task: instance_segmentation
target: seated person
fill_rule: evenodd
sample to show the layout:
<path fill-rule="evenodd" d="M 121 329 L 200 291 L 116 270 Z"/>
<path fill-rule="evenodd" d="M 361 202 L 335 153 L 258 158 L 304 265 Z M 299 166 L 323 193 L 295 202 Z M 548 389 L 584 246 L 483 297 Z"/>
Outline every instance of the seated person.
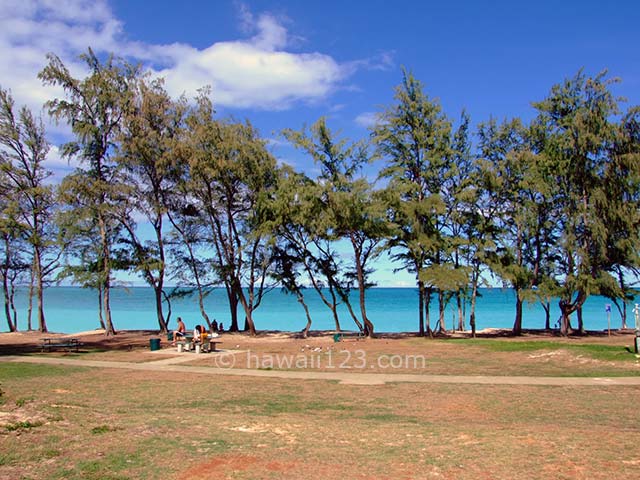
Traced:
<path fill-rule="evenodd" d="M 172 345 L 176 346 L 175 345 L 176 340 L 180 337 L 184 337 L 185 331 L 186 331 L 186 327 L 184 323 L 181 318 L 182 317 L 178 317 L 177 320 L 177 328 L 173 333 L 173 338 Z"/>
<path fill-rule="evenodd" d="M 224 331 L 224 327 L 222 322 L 220 322 L 218 331 L 219 333 L 223 333 Z"/>
<path fill-rule="evenodd" d="M 203 342 L 207 337 L 207 333 L 205 328 L 201 325 L 197 325 L 194 330 L 193 336 L 194 338 L 194 342 Z"/>

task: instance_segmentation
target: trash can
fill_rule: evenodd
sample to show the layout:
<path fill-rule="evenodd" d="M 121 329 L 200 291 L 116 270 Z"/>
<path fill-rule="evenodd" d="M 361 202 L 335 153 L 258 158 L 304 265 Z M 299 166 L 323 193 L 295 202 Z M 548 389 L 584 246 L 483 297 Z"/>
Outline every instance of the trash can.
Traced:
<path fill-rule="evenodd" d="M 167 333 L 167 341 L 173 341 L 173 339 L 174 335 L 172 331 L 171 331 Z"/>
<path fill-rule="evenodd" d="M 160 349 L 160 339 L 158 338 L 151 338 L 150 341 L 150 349 L 151 351 L 155 351 Z"/>

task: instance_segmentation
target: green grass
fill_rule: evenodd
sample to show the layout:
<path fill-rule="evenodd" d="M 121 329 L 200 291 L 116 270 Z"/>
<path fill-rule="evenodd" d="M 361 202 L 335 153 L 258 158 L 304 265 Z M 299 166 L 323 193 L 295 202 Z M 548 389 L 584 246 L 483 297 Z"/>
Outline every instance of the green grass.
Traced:
<path fill-rule="evenodd" d="M 314 400 L 310 401 L 306 401 L 297 395 L 291 394 L 279 394 L 275 395 L 267 395 L 256 397 L 249 397 L 237 398 L 232 401 L 235 406 L 242 407 L 244 412 L 260 416 L 273 416 L 281 414 L 319 412 L 333 412 L 350 411 L 355 410 L 355 406 L 336 402 L 326 402 Z"/>
<path fill-rule="evenodd" d="M 39 422 L 21 421 L 23 422 L 19 422 L 5 426 L 6 431 L 27 430 L 33 428 L 35 428 L 43 425 L 43 422 Z"/>
<path fill-rule="evenodd" d="M 69 374 L 87 370 L 83 367 L 58 366 L 21 363 L 16 363 L 0 362 L 0 381 L 16 379 L 24 379 L 36 377 L 69 376 Z"/>
<path fill-rule="evenodd" d="M 367 414 L 363 416 L 359 417 L 365 420 L 369 420 L 377 422 L 397 424 L 400 423 L 405 423 L 416 424 L 421 423 L 417 418 L 409 416 L 396 414 L 386 412 L 388 413 L 377 413 Z"/>
<path fill-rule="evenodd" d="M 419 472 L 426 478 L 576 478 L 575 463 L 567 464 L 583 451 L 596 452 L 580 459 L 583 478 L 627 478 L 637 465 L 611 462 L 620 451 L 632 451 L 640 440 L 633 404 L 640 390 L 636 387 L 573 387 L 391 384 L 382 386 L 339 385 L 329 382 L 230 377 L 177 379 L 162 372 L 131 372 L 125 377 L 118 372 L 95 369 L 74 375 L 74 392 L 58 391 L 65 377 L 8 380 L 10 410 L 17 398 L 35 397 L 26 407 L 45 419 L 52 406 L 65 420 L 15 434 L 0 434 L 0 478 L 30 478 L 38 480 L 147 479 L 186 478 L 185 471 L 218 464 L 217 478 L 253 479 L 272 478 L 361 478 L 410 478 Z"/>
<path fill-rule="evenodd" d="M 12 465 L 16 464 L 22 460 L 21 457 L 14 452 L 7 452 L 5 453 L 0 453 L 0 467 L 7 465 Z"/>
<path fill-rule="evenodd" d="M 106 425 L 101 425 L 91 429 L 91 433 L 95 435 L 104 434 L 104 433 L 113 432 L 120 430 L 120 428 Z"/>
<path fill-rule="evenodd" d="M 579 355 L 586 355 L 595 359 L 607 361 L 635 361 L 637 357 L 626 347 L 622 346 L 595 344 L 571 344 L 563 342 L 558 342 L 542 340 L 522 341 L 511 339 L 502 340 L 496 339 L 453 339 L 445 341 L 465 345 L 478 346 L 494 352 L 527 352 L 543 350 L 566 350 Z"/>
<path fill-rule="evenodd" d="M 53 478 L 78 480 L 119 480 L 140 478 L 138 472 L 148 469 L 149 457 L 153 452 L 144 448 L 136 448 L 135 451 L 119 449 L 110 452 L 99 458 L 78 461 L 75 465 L 68 465 L 56 471 Z M 152 474 L 152 478 L 159 478 L 159 474 L 152 468 L 147 471 Z"/>
<path fill-rule="evenodd" d="M 33 401 L 34 397 L 32 396 L 29 397 L 16 399 L 16 406 L 19 407 L 23 407 L 29 402 Z"/>

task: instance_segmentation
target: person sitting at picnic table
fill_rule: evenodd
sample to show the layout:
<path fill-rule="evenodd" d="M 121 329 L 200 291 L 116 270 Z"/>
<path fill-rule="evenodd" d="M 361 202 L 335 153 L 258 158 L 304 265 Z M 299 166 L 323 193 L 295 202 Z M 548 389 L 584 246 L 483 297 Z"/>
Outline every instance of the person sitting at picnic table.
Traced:
<path fill-rule="evenodd" d="M 177 328 L 173 333 L 173 338 L 172 345 L 175 346 L 177 338 L 179 337 L 184 337 L 186 329 L 186 327 L 184 323 L 181 318 L 182 317 L 178 317 L 177 320 Z"/>
<path fill-rule="evenodd" d="M 193 335 L 194 342 L 202 342 L 206 339 L 207 335 L 206 329 L 201 325 L 196 325 Z"/>

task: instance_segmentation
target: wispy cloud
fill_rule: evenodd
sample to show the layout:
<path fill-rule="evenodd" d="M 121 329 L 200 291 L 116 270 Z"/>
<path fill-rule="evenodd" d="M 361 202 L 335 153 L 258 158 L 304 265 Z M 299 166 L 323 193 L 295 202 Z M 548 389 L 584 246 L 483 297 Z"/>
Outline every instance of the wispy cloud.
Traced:
<path fill-rule="evenodd" d="M 379 121 L 379 114 L 375 112 L 363 112 L 355 118 L 355 123 L 362 127 L 369 128 L 375 126 Z"/>
<path fill-rule="evenodd" d="M 39 111 L 43 102 L 52 97 L 52 90 L 42 86 L 36 76 L 46 63 L 45 56 L 50 51 L 60 56 L 73 73 L 82 74 L 82 67 L 76 57 L 90 47 L 99 53 L 116 53 L 137 61 L 142 61 L 153 71 L 166 78 L 166 86 L 171 94 L 193 96 L 203 86 L 211 85 L 214 104 L 219 106 L 278 110 L 290 108 L 296 103 L 319 101 L 332 93 L 353 70 L 353 65 L 339 63 L 330 56 L 319 52 L 294 52 L 289 48 L 292 41 L 283 20 L 270 13 L 255 15 L 242 3 L 238 3 L 239 10 L 238 23 L 246 38 L 216 42 L 205 48 L 199 49 L 185 43 L 163 44 L 150 44 L 128 40 L 122 22 L 115 17 L 106 0 L 67 0 L 63 2 L 48 0 L 0 0 L 0 66 L 0 71 L 11 73 L 0 80 L 4 89 L 10 87 L 17 101 Z"/>
<path fill-rule="evenodd" d="M 83 68 L 77 61 L 77 56 L 91 46 L 97 51 L 118 52 L 119 43 L 118 38 L 122 33 L 122 23 L 112 16 L 108 3 L 103 1 L 71 0 L 63 2 L 48 0 L 0 0 L 0 69 L 4 74 L 0 79 L 3 88 L 10 88 L 17 104 L 25 104 L 35 111 L 40 111 L 44 102 L 61 93 L 52 87 L 44 87 L 37 78 L 37 74 L 46 64 L 46 54 L 52 51 L 64 59 L 71 72 L 76 75 L 83 73 Z"/>

